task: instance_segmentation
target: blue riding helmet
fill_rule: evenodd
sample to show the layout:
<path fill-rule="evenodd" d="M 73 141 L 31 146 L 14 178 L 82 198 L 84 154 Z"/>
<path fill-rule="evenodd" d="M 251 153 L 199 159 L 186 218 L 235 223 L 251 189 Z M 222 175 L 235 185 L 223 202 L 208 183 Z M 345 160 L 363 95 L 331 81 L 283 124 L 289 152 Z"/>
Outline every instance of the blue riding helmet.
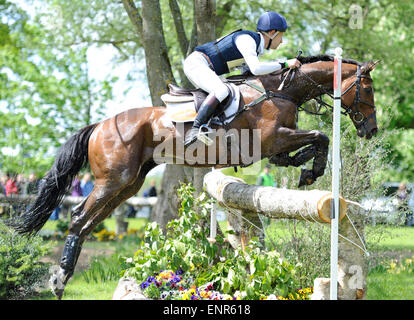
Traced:
<path fill-rule="evenodd" d="M 258 21 L 257 26 L 257 31 L 265 31 L 275 30 L 283 32 L 289 27 L 290 27 L 287 23 L 285 18 L 280 14 L 272 11 L 266 11 L 265 13 L 261 15 Z"/>

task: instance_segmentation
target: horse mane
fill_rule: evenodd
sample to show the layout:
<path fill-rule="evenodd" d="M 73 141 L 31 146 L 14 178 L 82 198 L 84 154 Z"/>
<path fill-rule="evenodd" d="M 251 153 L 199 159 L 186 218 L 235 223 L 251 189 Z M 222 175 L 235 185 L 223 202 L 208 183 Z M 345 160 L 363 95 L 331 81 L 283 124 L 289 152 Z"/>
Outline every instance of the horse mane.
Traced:
<path fill-rule="evenodd" d="M 334 62 L 334 56 L 332 55 L 318 55 L 314 56 L 302 56 L 297 59 L 303 64 L 307 64 L 326 61 L 327 62 Z M 226 79 L 236 81 L 242 79 L 253 78 L 257 78 L 258 76 L 253 75 L 250 71 L 249 69 L 248 71 L 241 75 L 233 75 L 226 78 Z M 352 59 L 342 59 L 342 62 L 346 64 L 351 64 L 363 67 L 362 66 L 366 65 L 368 63 L 362 63 Z M 274 76 L 278 75 L 283 73 L 285 69 L 281 69 L 271 73 L 269 74 Z"/>
<path fill-rule="evenodd" d="M 301 63 L 302 64 L 306 64 L 318 62 L 323 61 L 328 61 L 333 62 L 334 60 L 334 56 L 330 55 L 316 55 L 318 56 L 299 57 L 298 59 Z M 362 65 L 362 63 L 352 59 L 342 59 L 343 64 L 344 63 L 358 65 Z"/>

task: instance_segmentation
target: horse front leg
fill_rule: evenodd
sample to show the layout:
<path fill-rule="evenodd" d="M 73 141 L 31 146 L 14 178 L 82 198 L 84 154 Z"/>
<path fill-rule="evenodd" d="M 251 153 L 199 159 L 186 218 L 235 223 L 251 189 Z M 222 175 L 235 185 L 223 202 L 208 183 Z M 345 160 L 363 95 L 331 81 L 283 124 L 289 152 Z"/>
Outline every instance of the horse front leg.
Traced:
<path fill-rule="evenodd" d="M 279 128 L 278 131 L 277 141 L 278 149 L 287 150 L 287 151 L 280 152 L 270 157 L 269 162 L 278 166 L 292 166 L 299 167 L 313 158 L 313 166 L 311 170 L 306 169 L 302 169 L 298 187 L 305 185 L 309 185 L 315 182 L 317 178 L 323 175 L 326 167 L 329 143 L 329 138 L 322 132 L 314 130 L 309 131 L 303 130 L 295 130 L 287 128 Z M 309 145 L 296 153 L 295 155 L 291 156 L 288 154 L 307 145 Z"/>

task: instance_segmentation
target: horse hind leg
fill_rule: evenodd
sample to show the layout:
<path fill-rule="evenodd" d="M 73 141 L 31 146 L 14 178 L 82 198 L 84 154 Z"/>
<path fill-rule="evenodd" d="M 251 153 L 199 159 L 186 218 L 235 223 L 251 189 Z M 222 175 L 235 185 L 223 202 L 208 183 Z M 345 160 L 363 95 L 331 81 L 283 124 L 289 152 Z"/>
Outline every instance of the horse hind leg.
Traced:
<path fill-rule="evenodd" d="M 86 200 L 76 207 L 76 212 L 74 212 L 69 234 L 66 240 L 62 256 L 60 267 L 58 272 L 52 275 L 50 281 L 52 292 L 60 299 L 62 298 L 65 286 L 73 274 L 79 256 L 81 251 L 82 245 L 86 238 L 94 228 L 98 224 L 102 221 L 119 205 L 125 200 L 137 193 L 145 179 L 145 175 L 156 165 L 152 162 L 144 165 L 139 174 L 132 183 L 127 184 L 122 187 L 117 187 L 112 184 L 103 188 L 96 185 L 93 190 Z"/>
<path fill-rule="evenodd" d="M 52 292 L 61 300 L 66 285 L 68 281 L 72 276 L 79 256 L 82 248 L 82 245 L 86 237 L 81 234 L 82 229 L 92 217 L 112 199 L 116 197 L 118 193 L 122 191 L 122 187 L 108 182 L 103 185 L 98 183 L 94 188 L 88 197 L 77 206 L 75 208 L 72 215 L 72 220 L 69 229 L 69 233 L 66 239 L 63 250 L 59 269 L 57 273 L 52 274 L 49 282 Z"/>
<path fill-rule="evenodd" d="M 104 207 L 96 213 L 92 219 L 87 223 L 81 231 L 81 237 L 87 237 L 97 225 L 103 221 L 120 205 L 127 199 L 135 195 L 139 190 L 143 184 L 146 179 L 138 178 L 137 179 L 134 184 L 123 190 Z"/>
<path fill-rule="evenodd" d="M 92 219 L 87 223 L 81 231 L 81 236 L 85 237 L 90 234 L 95 227 L 100 223 L 116 208 L 126 200 L 135 195 L 139 191 L 143 184 L 146 176 L 149 171 L 156 166 L 155 162 L 151 161 L 147 161 L 142 167 L 137 178 L 133 183 L 123 190 L 104 207 L 96 213 Z"/>

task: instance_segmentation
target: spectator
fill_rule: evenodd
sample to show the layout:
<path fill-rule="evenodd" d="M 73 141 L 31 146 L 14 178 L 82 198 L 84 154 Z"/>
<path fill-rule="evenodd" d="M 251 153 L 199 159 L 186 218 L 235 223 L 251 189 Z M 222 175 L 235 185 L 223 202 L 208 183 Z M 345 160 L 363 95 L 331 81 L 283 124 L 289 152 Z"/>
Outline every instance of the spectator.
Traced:
<path fill-rule="evenodd" d="M 18 188 L 16 182 L 16 178 L 15 174 L 8 174 L 9 178 L 6 183 L 6 196 L 10 196 L 14 194 L 18 195 Z"/>
<path fill-rule="evenodd" d="M 1 175 L 0 180 L 0 193 L 6 195 L 6 184 L 8 180 L 8 176 L 6 174 L 2 174 L 4 175 Z"/>
<path fill-rule="evenodd" d="M 26 180 L 24 174 L 19 173 L 16 177 L 16 183 L 18 190 L 18 194 L 23 194 L 25 183 L 26 185 Z"/>
<path fill-rule="evenodd" d="M 82 192 L 82 195 L 86 197 L 87 196 L 88 196 L 93 189 L 94 185 L 92 181 L 91 180 L 91 174 L 89 173 L 85 173 L 81 181 L 81 184 L 80 184 Z"/>
<path fill-rule="evenodd" d="M 272 173 L 270 173 L 270 166 L 268 163 L 263 170 L 263 171 L 259 176 L 257 180 L 256 184 L 262 186 L 269 186 L 276 187 L 276 183 L 274 177 Z"/>
<path fill-rule="evenodd" d="M 285 175 L 282 179 L 282 189 L 287 189 L 288 187 L 288 179 Z"/>
<path fill-rule="evenodd" d="M 155 186 L 156 184 L 155 180 L 151 180 L 150 185 L 150 187 L 143 192 L 143 196 L 146 197 L 156 197 L 157 195 L 156 187 Z"/>
<path fill-rule="evenodd" d="M 71 195 L 74 196 L 83 196 L 81 187 L 81 183 L 79 177 L 79 175 L 77 175 L 74 180 L 72 184 L 72 191 Z"/>
<path fill-rule="evenodd" d="M 408 211 L 406 219 L 407 220 L 406 223 L 407 226 L 414 226 L 414 196 L 413 191 L 411 191 L 410 200 L 409 198 L 408 205 Z"/>
<path fill-rule="evenodd" d="M 402 182 L 400 184 L 396 195 L 399 203 L 398 208 L 398 209 L 405 217 L 405 225 L 408 225 L 409 219 L 408 200 L 408 194 L 406 186 L 406 184 Z"/>
<path fill-rule="evenodd" d="M 32 172 L 29 176 L 28 181 L 25 183 L 23 191 L 23 194 L 30 195 L 37 195 L 38 189 L 39 180 L 37 178 L 36 174 Z"/>

